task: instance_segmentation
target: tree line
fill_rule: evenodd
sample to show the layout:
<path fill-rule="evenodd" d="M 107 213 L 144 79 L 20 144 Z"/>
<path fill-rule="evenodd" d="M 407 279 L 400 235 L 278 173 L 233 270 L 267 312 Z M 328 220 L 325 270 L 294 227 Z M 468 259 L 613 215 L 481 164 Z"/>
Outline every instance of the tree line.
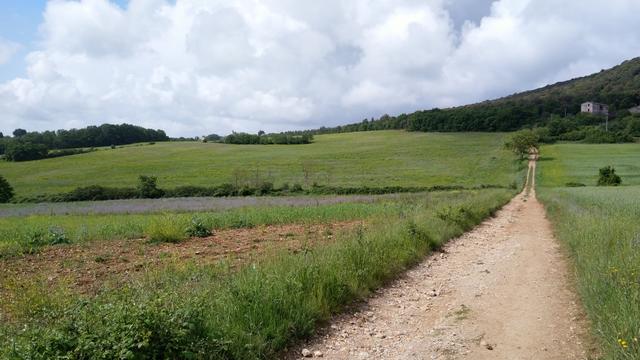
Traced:
<path fill-rule="evenodd" d="M 13 137 L 4 137 L 0 132 L 0 154 L 10 161 L 21 161 L 34 160 L 52 157 L 70 155 L 89 151 L 82 148 L 123 145 L 140 142 L 169 141 L 168 135 L 162 130 L 156 130 L 128 124 L 113 125 L 108 123 L 98 126 L 89 126 L 85 128 L 77 129 L 37 132 L 28 132 L 23 129 L 16 129 L 13 133 Z"/>

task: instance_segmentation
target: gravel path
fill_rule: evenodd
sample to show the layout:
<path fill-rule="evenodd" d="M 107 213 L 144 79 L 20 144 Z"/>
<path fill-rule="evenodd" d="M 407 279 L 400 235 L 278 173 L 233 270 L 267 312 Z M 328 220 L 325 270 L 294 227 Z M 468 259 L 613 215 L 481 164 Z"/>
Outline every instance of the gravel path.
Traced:
<path fill-rule="evenodd" d="M 495 216 L 461 237 L 448 243 L 443 252 L 434 254 L 390 286 L 379 291 L 365 303 L 348 313 L 337 318 L 315 338 L 285 356 L 291 359 L 300 358 L 304 348 L 306 356 L 337 359 L 587 359 L 588 347 L 585 341 L 588 327 L 573 288 L 567 261 L 553 235 L 543 207 L 536 199 L 533 189 L 517 196 Z M 535 174 L 535 162 L 530 162 L 530 173 Z"/>

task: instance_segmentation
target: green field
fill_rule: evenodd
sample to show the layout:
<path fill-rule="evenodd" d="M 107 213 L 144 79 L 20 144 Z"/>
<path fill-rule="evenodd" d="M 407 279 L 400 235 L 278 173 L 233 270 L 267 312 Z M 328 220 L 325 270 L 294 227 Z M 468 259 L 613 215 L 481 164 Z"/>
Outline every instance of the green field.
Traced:
<path fill-rule="evenodd" d="M 272 145 L 266 146 L 187 142 L 158 143 L 154 145 L 132 146 L 115 149 L 106 149 L 86 154 L 20 163 L 0 162 L 0 172 L 14 187 L 18 196 L 29 196 L 69 191 L 79 186 L 98 185 L 118 187 L 135 186 L 139 175 L 157 176 L 160 187 L 168 188 L 183 185 L 197 185 L 202 186 L 251 181 L 257 178 L 279 185 L 283 183 L 309 185 L 315 182 L 322 185 L 345 186 L 414 186 L 457 185 L 470 186 L 488 184 L 507 186 L 518 179 L 513 155 L 502 148 L 505 134 L 471 133 L 442 134 L 412 133 L 404 131 L 378 131 L 317 136 L 311 145 Z"/>
<path fill-rule="evenodd" d="M 583 144 L 558 144 L 542 147 L 543 161 L 539 162 L 538 183 L 542 185 L 538 193 L 546 207 L 557 236 L 566 246 L 574 261 L 578 286 L 582 301 L 591 321 L 594 333 L 600 341 L 605 359 L 640 359 L 640 272 L 640 179 L 640 144 L 587 145 Z M 611 164 L 622 178 L 622 187 L 596 187 L 598 169 Z M 566 182 L 579 182 L 590 186 L 578 188 L 565 188 Z"/>
<path fill-rule="evenodd" d="M 596 185 L 598 176 L 598 169 L 610 165 L 614 166 L 618 174 L 622 177 L 623 185 L 640 185 L 640 144 L 556 144 L 543 146 L 541 150 L 541 160 L 538 167 L 540 178 L 539 186 L 563 186 L 570 182 L 582 183 L 589 186 Z"/>

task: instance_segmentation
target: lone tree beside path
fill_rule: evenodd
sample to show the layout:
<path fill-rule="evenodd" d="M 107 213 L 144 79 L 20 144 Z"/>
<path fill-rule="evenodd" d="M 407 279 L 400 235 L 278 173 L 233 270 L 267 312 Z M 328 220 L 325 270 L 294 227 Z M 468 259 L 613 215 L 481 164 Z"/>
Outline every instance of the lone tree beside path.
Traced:
<path fill-rule="evenodd" d="M 527 129 L 516 132 L 512 135 L 509 138 L 504 144 L 506 148 L 512 151 L 519 156 L 520 160 L 524 159 L 532 152 L 538 154 L 539 142 L 540 140 L 539 135 L 532 130 Z"/>

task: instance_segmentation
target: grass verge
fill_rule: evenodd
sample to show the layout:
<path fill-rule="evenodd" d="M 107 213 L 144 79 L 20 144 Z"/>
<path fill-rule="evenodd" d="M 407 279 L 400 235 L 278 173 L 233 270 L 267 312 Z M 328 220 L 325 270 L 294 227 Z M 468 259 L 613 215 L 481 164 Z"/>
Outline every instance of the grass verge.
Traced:
<path fill-rule="evenodd" d="M 592 323 L 593 331 L 601 342 L 605 359 L 640 359 L 640 232 L 640 186 L 612 188 L 566 188 L 560 189 L 542 188 L 538 194 L 544 203 L 555 228 L 557 236 L 568 245 L 576 267 L 579 291 L 584 305 Z"/>
<path fill-rule="evenodd" d="M 409 205 L 393 207 L 393 213 L 381 213 L 369 227 L 359 229 L 328 245 L 311 248 L 296 255 L 280 253 L 236 272 L 230 271 L 222 265 L 218 267 L 183 266 L 165 269 L 149 275 L 145 280 L 116 289 L 107 289 L 92 299 L 34 286 L 27 289 L 18 314 L 0 325 L 0 338 L 6 339 L 0 346 L 0 355 L 5 358 L 141 358 L 250 359 L 272 358 L 293 341 L 310 335 L 318 324 L 353 300 L 367 296 L 372 291 L 419 261 L 432 249 L 469 229 L 491 214 L 509 200 L 514 191 L 494 189 L 488 190 L 438 194 L 419 199 Z"/>

